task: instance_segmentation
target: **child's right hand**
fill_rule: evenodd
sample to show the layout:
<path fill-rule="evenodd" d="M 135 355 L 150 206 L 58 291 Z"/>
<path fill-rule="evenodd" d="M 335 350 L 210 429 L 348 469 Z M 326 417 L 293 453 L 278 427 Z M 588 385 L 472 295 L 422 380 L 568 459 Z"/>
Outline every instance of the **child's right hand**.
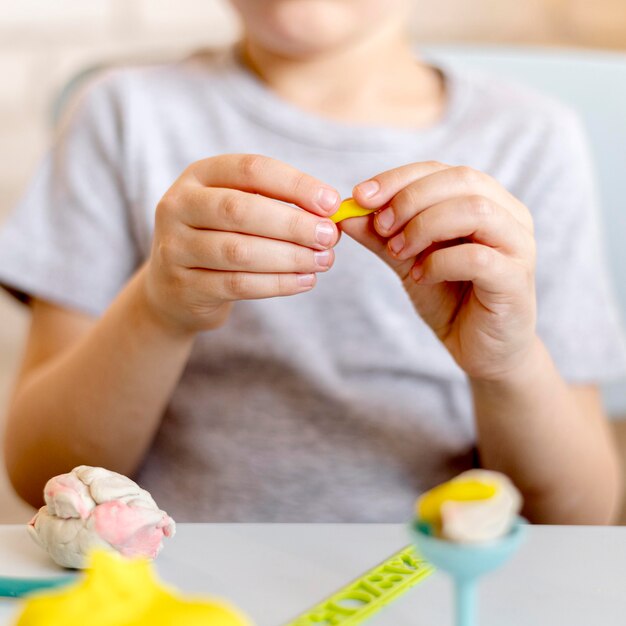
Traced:
<path fill-rule="evenodd" d="M 233 301 L 292 295 L 310 290 L 315 285 L 317 272 L 327 271 L 334 261 L 333 247 L 339 238 L 338 229 L 328 217 L 338 209 L 340 197 L 336 190 L 282 162 L 258 155 L 243 154 L 218 156 L 196 162 L 189 166 L 165 194 L 157 206 L 152 251 L 143 275 L 146 299 L 153 312 L 175 331 L 196 332 L 218 327 L 226 320 Z M 303 210 L 288 206 L 285 202 L 295 205 Z"/>

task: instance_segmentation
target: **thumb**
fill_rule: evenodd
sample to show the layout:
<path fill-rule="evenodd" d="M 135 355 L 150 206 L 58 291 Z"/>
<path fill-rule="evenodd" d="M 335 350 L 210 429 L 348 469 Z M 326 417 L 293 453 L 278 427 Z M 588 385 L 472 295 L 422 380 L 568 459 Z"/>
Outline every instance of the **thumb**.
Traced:
<path fill-rule="evenodd" d="M 340 230 L 365 247 L 370 250 L 397 272 L 400 277 L 404 279 L 413 265 L 415 259 L 400 261 L 393 258 L 389 253 L 387 245 L 388 239 L 378 234 L 373 225 L 374 214 L 365 216 L 349 218 L 344 220 L 338 224 Z"/>
<path fill-rule="evenodd" d="M 363 217 L 357 217 L 346 219 L 338 224 L 339 229 L 373 252 L 390 266 L 394 270 L 401 280 L 403 285 L 417 312 L 432 329 L 443 328 L 446 317 L 458 304 L 455 292 L 451 292 L 447 284 L 421 285 L 415 282 L 409 273 L 416 260 L 415 257 L 405 261 L 398 261 L 389 254 L 387 244 L 388 240 L 378 234 L 373 225 L 374 214 Z"/>

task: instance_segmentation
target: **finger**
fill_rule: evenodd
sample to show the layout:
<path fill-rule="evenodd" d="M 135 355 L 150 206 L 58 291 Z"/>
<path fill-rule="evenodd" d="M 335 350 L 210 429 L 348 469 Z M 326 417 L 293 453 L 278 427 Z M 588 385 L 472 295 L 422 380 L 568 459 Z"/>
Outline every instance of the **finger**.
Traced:
<path fill-rule="evenodd" d="M 516 283 L 523 273 L 522 265 L 515 262 L 493 248 L 479 244 L 469 243 L 438 249 L 429 254 L 412 268 L 410 274 L 415 281 L 422 285 L 432 285 L 444 282 L 470 281 L 477 287 L 492 294 L 507 294 L 516 289 Z"/>
<path fill-rule="evenodd" d="M 387 250 L 387 239 L 378 234 L 374 228 L 372 219 L 368 216 L 349 219 L 341 222 L 340 231 L 346 233 L 353 239 L 380 257 L 387 261 L 391 261 L 391 265 L 397 261 L 388 255 Z"/>
<path fill-rule="evenodd" d="M 225 301 L 233 301 L 268 298 L 293 295 L 311 290 L 315 285 L 317 281 L 316 275 L 311 273 L 307 274 L 283 273 L 272 274 L 237 272 L 225 272 L 202 269 L 193 269 L 194 275 L 192 282 L 197 299 L 201 294 L 206 293 Z"/>
<path fill-rule="evenodd" d="M 375 216 L 375 227 L 382 236 L 391 236 L 406 225 L 409 220 L 422 211 L 429 207 L 449 199 L 467 196 L 483 196 L 505 208 L 526 228 L 532 232 L 532 219 L 526 207 L 491 177 L 481 172 L 465 167 L 457 167 L 443 170 L 424 177 L 405 187 L 390 201 L 390 205 Z"/>
<path fill-rule="evenodd" d="M 294 204 L 319 215 L 326 216 L 335 212 L 340 202 L 340 196 L 335 189 L 289 165 L 275 159 L 255 154 L 232 154 L 200 160 L 191 165 L 189 170 L 200 184 L 206 187 L 216 187 L 231 188 L 259 194 Z"/>
<path fill-rule="evenodd" d="M 189 268 L 200 268 L 224 271 L 233 271 L 263 273 L 300 273 L 323 272 L 329 269 L 334 260 L 334 250 L 315 251 L 305 247 L 286 242 L 247 235 L 214 231 L 189 229 L 177 242 L 173 260 L 176 264 Z"/>
<path fill-rule="evenodd" d="M 339 234 L 336 226 L 330 219 L 322 218 L 300 209 L 266 197 L 236 190 L 220 188 L 212 189 L 197 187 L 189 192 L 185 205 L 185 222 L 193 228 L 242 233 L 291 242 L 313 248 L 322 249 L 334 246 L 337 242 Z"/>
<path fill-rule="evenodd" d="M 404 229 L 388 241 L 388 252 L 398 260 L 405 260 L 418 255 L 435 243 L 450 241 L 463 238 L 470 238 L 475 242 L 499 249 L 501 252 L 523 259 L 534 257 L 534 245 L 532 236 L 509 212 L 486 197 L 478 196 L 470 196 L 448 200 L 430 207 L 419 213 L 408 222 Z"/>
<path fill-rule="evenodd" d="M 346 232 L 350 237 L 368 249 L 375 254 L 398 274 L 402 278 L 407 276 L 414 263 L 414 258 L 402 261 L 389 254 L 387 244 L 387 240 L 379 235 L 374 228 L 372 220 L 367 217 L 359 217 L 347 220 L 341 223 L 341 230 Z"/>
<path fill-rule="evenodd" d="M 366 208 L 376 208 L 384 206 L 390 202 L 393 197 L 408 185 L 428 175 L 450 168 L 450 166 L 434 161 L 409 164 L 388 170 L 356 185 L 353 190 L 353 197 L 358 204 Z"/>

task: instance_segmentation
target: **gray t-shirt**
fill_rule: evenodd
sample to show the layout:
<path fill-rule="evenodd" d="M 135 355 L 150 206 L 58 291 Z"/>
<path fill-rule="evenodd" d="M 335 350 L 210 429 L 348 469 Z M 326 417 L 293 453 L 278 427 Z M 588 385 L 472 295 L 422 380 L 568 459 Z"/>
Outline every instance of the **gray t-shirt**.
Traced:
<path fill-rule="evenodd" d="M 42 163 L 24 197 L 0 233 L 0 281 L 14 290 L 99 316 L 149 253 L 155 208 L 161 196 L 189 163 L 209 156 L 235 152 L 259 153 L 280 159 L 326 181 L 347 197 L 355 183 L 394 166 L 427 160 L 470 165 L 491 174 L 529 207 L 535 219 L 538 248 L 537 286 L 539 314 L 538 330 L 564 377 L 571 382 L 600 382 L 623 371 L 624 357 L 615 308 L 608 289 L 598 235 L 590 160 L 578 120 L 570 111 L 544 97 L 488 77 L 445 68 L 449 99 L 444 118 L 433 127 L 421 130 L 350 126 L 304 112 L 277 97 L 241 65 L 231 50 L 165 65 L 116 69 L 98 78 L 85 92 Z M 408 519 L 416 496 L 423 490 L 473 465 L 475 436 L 470 393 L 465 376 L 412 307 L 397 277 L 382 261 L 345 235 L 336 249 L 336 264 L 311 292 L 293 297 L 237 303 L 226 326 L 200 335 L 151 448 L 136 478 L 153 493 L 159 505 L 181 521 L 309 521 L 396 522 Z"/>

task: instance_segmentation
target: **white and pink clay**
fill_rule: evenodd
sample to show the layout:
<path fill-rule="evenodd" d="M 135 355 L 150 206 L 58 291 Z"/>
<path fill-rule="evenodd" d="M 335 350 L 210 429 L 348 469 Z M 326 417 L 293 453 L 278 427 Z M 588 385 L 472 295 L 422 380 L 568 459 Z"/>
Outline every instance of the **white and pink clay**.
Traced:
<path fill-rule="evenodd" d="M 164 512 L 160 510 L 149 493 L 125 476 L 102 468 L 85 466 L 78 466 L 68 473 L 50 479 L 44 489 L 44 499 L 46 503 L 31 520 L 28 527 L 32 538 L 47 551 L 55 562 L 64 567 L 75 568 L 85 568 L 87 555 L 94 548 L 112 549 L 128 557 L 139 556 L 154 559 L 163 547 L 163 537 L 172 537 L 175 533 L 175 521 Z"/>

